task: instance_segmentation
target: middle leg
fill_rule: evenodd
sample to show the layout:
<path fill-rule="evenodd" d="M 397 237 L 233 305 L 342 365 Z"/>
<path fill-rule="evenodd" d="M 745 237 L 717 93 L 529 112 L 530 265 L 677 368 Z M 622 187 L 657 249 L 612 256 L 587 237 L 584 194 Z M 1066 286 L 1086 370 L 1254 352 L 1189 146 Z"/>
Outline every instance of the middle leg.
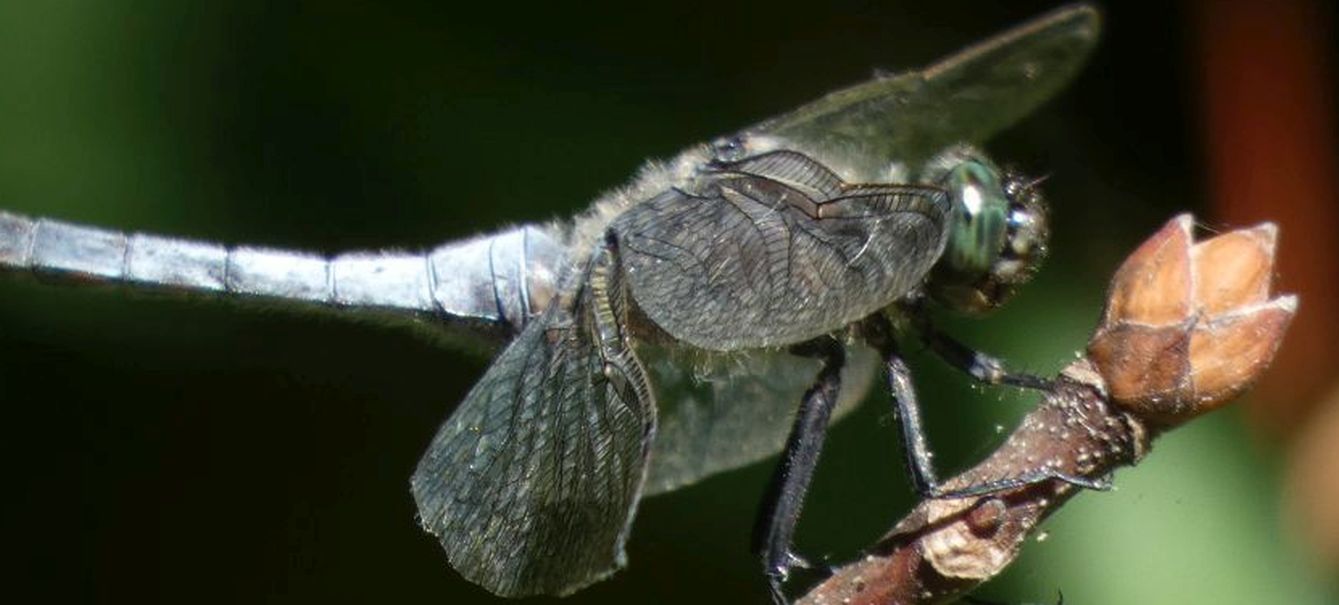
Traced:
<path fill-rule="evenodd" d="M 889 320 L 884 315 L 877 314 L 864 320 L 860 326 L 867 342 L 877 350 L 884 361 L 890 391 L 901 430 L 901 440 L 913 486 L 921 498 L 963 498 L 1010 490 L 1045 481 L 1056 480 L 1087 489 L 1104 490 L 1111 488 L 1109 482 L 1070 475 L 1048 468 L 1042 468 L 1013 477 L 946 491 L 939 482 L 925 434 L 910 370 L 902 356 L 893 335 Z M 1046 388 L 1050 383 L 1036 377 L 1038 383 L 1016 385 L 1034 388 Z"/>
<path fill-rule="evenodd" d="M 796 346 L 792 350 L 796 355 L 819 358 L 823 364 L 813 386 L 805 393 L 780 460 L 764 497 L 753 532 L 753 549 L 761 557 L 773 602 L 779 605 L 787 603 L 782 587 L 792 568 L 809 566 L 806 562 L 793 552 L 793 534 L 824 442 L 829 421 L 837 401 L 841 381 L 840 372 L 845 363 L 845 351 L 843 345 L 831 337 L 825 336 Z"/>

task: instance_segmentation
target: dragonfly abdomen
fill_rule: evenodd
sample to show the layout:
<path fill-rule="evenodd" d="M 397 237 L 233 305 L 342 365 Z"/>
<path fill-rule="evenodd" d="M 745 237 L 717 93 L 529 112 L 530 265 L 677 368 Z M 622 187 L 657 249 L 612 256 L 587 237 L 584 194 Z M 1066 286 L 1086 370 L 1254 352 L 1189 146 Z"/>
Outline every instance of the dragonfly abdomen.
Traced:
<path fill-rule="evenodd" d="M 233 246 L 146 234 L 122 232 L 0 212 L 0 268 L 28 270 L 38 274 L 94 282 L 124 283 L 133 286 L 275 300 L 340 308 L 370 309 L 430 316 L 445 320 L 506 324 L 516 331 L 548 301 L 562 256 L 558 244 L 541 229 L 527 226 L 442 245 L 426 253 L 363 251 L 326 256 L 305 252 L 249 246 Z"/>

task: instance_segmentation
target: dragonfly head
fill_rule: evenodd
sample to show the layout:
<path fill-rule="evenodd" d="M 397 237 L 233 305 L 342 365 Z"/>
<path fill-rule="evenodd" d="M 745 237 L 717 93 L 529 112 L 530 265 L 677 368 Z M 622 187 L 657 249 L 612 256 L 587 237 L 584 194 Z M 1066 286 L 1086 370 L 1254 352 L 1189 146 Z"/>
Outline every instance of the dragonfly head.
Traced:
<path fill-rule="evenodd" d="M 1049 235 L 1047 208 L 1038 187 L 1040 179 L 1031 179 L 1011 170 L 1001 170 L 978 152 L 968 147 L 957 147 L 940 155 L 926 168 L 926 180 L 945 189 L 953 205 L 946 247 L 928 282 L 929 293 L 940 303 L 955 310 L 978 314 L 992 310 L 1007 301 L 1016 287 L 1030 280 L 1046 255 Z"/>

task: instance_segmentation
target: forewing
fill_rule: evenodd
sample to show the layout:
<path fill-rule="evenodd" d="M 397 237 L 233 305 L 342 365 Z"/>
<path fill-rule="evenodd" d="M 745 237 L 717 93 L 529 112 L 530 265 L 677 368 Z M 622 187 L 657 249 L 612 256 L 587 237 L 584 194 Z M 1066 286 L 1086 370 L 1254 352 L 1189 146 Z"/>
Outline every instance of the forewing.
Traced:
<path fill-rule="evenodd" d="M 697 194 L 674 188 L 626 211 L 613 223 L 633 297 L 646 315 L 673 337 L 710 351 L 788 345 L 832 331 L 884 307 L 918 284 L 943 250 L 949 206 L 941 190 L 912 186 L 874 185 L 845 188 L 833 199 L 811 199 L 802 191 L 763 175 L 725 173 Z"/>
<path fill-rule="evenodd" d="M 453 566 L 466 578 L 500 595 L 568 594 L 615 571 L 624 564 L 623 545 L 632 520 L 644 475 L 654 419 L 654 404 L 644 396 L 625 389 L 622 394 L 604 376 L 604 362 L 591 337 L 588 299 L 571 311 L 556 305 L 530 325 L 506 348 L 439 431 L 410 481 L 423 527 L 438 537 Z"/>
<path fill-rule="evenodd" d="M 1100 29 L 1100 16 L 1094 7 L 1082 5 L 1063 8 L 972 46 L 923 69 L 875 79 L 830 94 L 817 101 L 754 127 L 750 132 L 775 135 L 804 142 L 809 149 L 841 150 L 843 155 L 867 164 L 866 175 L 895 162 L 914 169 L 935 153 L 957 142 L 981 142 L 1027 115 L 1061 89 L 1081 67 L 1096 44 Z"/>

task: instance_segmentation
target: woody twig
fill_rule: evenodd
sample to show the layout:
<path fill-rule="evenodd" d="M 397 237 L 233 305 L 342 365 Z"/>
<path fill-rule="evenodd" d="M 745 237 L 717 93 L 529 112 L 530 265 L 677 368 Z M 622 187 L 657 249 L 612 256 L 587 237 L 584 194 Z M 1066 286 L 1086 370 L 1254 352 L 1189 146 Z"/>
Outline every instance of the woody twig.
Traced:
<path fill-rule="evenodd" d="M 1193 240 L 1191 215 L 1177 216 L 1129 256 L 1113 278 L 1105 310 L 1084 355 L 1062 371 L 1040 402 L 1005 442 L 982 463 L 945 483 L 948 490 L 958 490 L 1044 472 L 1104 481 L 1119 467 L 1136 464 L 1149 450 L 1154 437 L 1230 401 L 1251 385 L 1272 359 L 1298 305 L 1295 295 L 1271 297 L 1276 230 L 1272 223 L 1229 232 L 1198 243 Z M 1066 481 L 1046 480 L 970 498 L 930 499 L 921 502 L 859 560 L 842 567 L 798 602 L 807 605 L 930 604 L 952 600 L 1001 572 L 1017 556 L 1028 533 L 1081 489 Z"/>

